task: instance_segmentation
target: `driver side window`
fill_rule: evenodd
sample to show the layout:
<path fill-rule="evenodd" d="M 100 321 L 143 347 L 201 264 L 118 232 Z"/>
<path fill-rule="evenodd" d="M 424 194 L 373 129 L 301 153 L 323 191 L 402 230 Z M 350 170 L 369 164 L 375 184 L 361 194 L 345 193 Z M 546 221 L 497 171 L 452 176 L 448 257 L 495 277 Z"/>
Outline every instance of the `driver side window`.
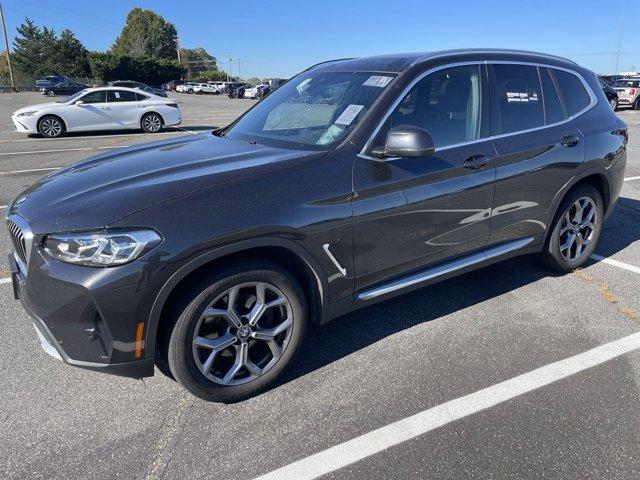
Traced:
<path fill-rule="evenodd" d="M 448 146 L 478 139 L 480 135 L 481 105 L 481 78 L 479 65 L 465 65 L 438 70 L 422 79 L 405 95 L 388 118 L 373 143 L 375 147 L 384 145 L 387 132 L 398 125 L 412 125 L 425 129 L 432 137 L 436 148 Z"/>
<path fill-rule="evenodd" d="M 87 104 L 102 103 L 106 102 L 106 91 L 95 91 L 88 93 L 79 99 L 84 103 Z"/>

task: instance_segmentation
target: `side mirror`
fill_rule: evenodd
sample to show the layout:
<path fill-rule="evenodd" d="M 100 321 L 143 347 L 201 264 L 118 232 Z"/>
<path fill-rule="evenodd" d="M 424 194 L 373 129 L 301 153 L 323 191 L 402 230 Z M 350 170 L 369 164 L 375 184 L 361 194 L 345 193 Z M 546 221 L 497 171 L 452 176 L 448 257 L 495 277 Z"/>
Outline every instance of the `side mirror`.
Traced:
<path fill-rule="evenodd" d="M 85 105 L 84 104 L 84 102 L 82 100 L 78 100 L 74 102 L 74 105 L 79 106 Z"/>
<path fill-rule="evenodd" d="M 388 131 L 385 140 L 385 144 L 383 148 L 376 148 L 371 152 L 373 156 L 384 159 L 391 157 L 418 158 L 423 158 L 432 155 L 435 151 L 435 147 L 434 142 L 430 134 L 424 129 L 420 127 L 411 125 L 398 125 Z"/>

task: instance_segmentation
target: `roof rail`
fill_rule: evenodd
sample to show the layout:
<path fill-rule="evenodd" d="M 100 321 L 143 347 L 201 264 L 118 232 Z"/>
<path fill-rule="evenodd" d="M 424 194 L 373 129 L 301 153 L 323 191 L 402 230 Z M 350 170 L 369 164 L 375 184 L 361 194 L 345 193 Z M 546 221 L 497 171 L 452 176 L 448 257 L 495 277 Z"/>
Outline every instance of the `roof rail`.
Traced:
<path fill-rule="evenodd" d="M 439 51 L 425 54 L 424 56 L 414 61 L 412 65 L 415 65 L 430 60 L 456 54 L 474 53 L 487 54 L 523 54 L 558 60 L 570 63 L 574 65 L 578 65 L 576 62 L 567 58 L 555 55 L 532 51 L 512 49 L 453 49 L 451 50 Z"/>

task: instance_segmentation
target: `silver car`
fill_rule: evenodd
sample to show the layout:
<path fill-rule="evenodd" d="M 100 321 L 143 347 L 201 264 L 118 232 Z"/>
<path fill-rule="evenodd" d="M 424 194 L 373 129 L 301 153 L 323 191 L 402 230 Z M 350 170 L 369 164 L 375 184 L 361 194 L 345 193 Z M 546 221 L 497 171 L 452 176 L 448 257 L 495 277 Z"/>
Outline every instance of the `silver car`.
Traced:
<path fill-rule="evenodd" d="M 627 106 L 631 106 L 635 109 L 640 109 L 640 78 L 629 78 L 627 79 L 621 79 L 617 81 L 613 85 L 617 92 L 619 97 L 618 102 L 618 107 Z"/>

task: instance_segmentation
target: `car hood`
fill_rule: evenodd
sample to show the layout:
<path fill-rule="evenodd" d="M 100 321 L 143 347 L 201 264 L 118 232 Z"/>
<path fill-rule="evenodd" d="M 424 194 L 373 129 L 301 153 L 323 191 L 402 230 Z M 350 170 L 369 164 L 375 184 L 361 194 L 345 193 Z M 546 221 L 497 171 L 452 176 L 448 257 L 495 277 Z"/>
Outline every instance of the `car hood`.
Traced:
<path fill-rule="evenodd" d="M 15 115 L 27 111 L 39 111 L 46 110 L 54 108 L 58 108 L 62 106 L 62 103 L 54 102 L 50 102 L 48 103 L 35 104 L 28 106 L 24 107 L 17 110 L 11 115 Z"/>
<path fill-rule="evenodd" d="M 310 152 L 280 149 L 220 138 L 206 132 L 201 134 L 151 143 L 99 155 L 75 164 L 43 178 L 23 192 L 13 201 L 8 213 L 17 213 L 27 220 L 33 232 L 37 234 L 105 227 L 128 215 L 175 198 L 204 189 L 258 175 L 263 175 L 296 163 L 298 159 L 323 156 L 324 152 Z"/>

